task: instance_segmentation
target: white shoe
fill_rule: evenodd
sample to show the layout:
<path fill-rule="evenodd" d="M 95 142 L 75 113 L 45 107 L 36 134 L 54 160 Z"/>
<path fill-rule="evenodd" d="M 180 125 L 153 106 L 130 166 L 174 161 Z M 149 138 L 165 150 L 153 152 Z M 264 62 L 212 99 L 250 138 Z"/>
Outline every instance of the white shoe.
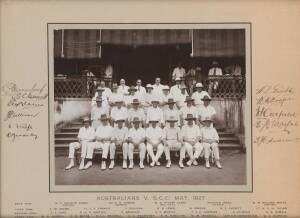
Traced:
<path fill-rule="evenodd" d="M 205 167 L 208 168 L 210 168 L 210 164 L 209 161 L 206 161 Z"/>
<path fill-rule="evenodd" d="M 179 162 L 179 167 L 182 168 L 184 168 L 184 165 L 182 161 Z"/>
<path fill-rule="evenodd" d="M 198 163 L 195 159 L 193 162 L 194 167 L 195 166 L 199 165 L 198 164 Z"/>
<path fill-rule="evenodd" d="M 167 168 L 170 168 L 171 164 L 171 161 L 169 160 L 166 165 Z"/>
<path fill-rule="evenodd" d="M 132 159 L 131 161 L 130 159 L 130 163 L 128 168 L 131 169 L 133 169 L 134 164 Z"/>
<path fill-rule="evenodd" d="M 150 165 L 152 167 L 156 166 L 155 165 L 155 162 L 151 162 Z"/>
<path fill-rule="evenodd" d="M 221 166 L 220 161 L 216 161 L 216 164 L 217 168 L 222 169 L 222 164 Z"/>
<path fill-rule="evenodd" d="M 140 167 L 140 169 L 144 169 L 144 165 L 141 161 L 139 165 Z"/>
<path fill-rule="evenodd" d="M 160 166 L 161 165 L 159 161 L 157 161 L 155 162 L 157 166 Z"/>
<path fill-rule="evenodd" d="M 101 168 L 101 170 L 105 170 L 106 168 L 106 162 L 104 161 L 102 161 Z"/>
<path fill-rule="evenodd" d="M 83 170 L 84 168 L 84 162 L 83 161 L 80 163 L 79 170 Z"/>
<path fill-rule="evenodd" d="M 188 166 L 191 166 L 193 162 L 194 161 L 190 160 L 186 163 Z"/>
<path fill-rule="evenodd" d="M 92 161 L 88 161 L 86 165 L 85 165 L 83 169 L 87 169 L 91 167 L 92 165 Z"/>
<path fill-rule="evenodd" d="M 113 169 L 114 167 L 114 161 L 112 159 L 111 162 L 109 166 L 109 169 Z"/>
<path fill-rule="evenodd" d="M 125 169 L 127 169 L 127 160 L 123 160 L 123 164 L 122 168 Z"/>
<path fill-rule="evenodd" d="M 74 163 L 70 163 L 66 168 L 65 166 L 65 170 L 68 170 L 74 167 Z"/>

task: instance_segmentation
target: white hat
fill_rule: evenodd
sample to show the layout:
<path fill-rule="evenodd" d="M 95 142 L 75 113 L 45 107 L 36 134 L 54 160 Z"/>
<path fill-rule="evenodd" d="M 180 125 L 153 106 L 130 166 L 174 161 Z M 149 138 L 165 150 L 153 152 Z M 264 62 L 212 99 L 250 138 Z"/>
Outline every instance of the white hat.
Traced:
<path fill-rule="evenodd" d="M 200 82 L 196 84 L 196 88 L 203 88 L 203 84 Z"/>
<path fill-rule="evenodd" d="M 115 100 L 115 103 L 119 102 L 123 102 L 123 99 L 121 97 L 117 97 Z"/>
<path fill-rule="evenodd" d="M 170 87 L 167 85 L 166 84 L 163 88 L 163 90 L 170 90 Z"/>
<path fill-rule="evenodd" d="M 181 78 L 177 77 L 176 76 L 175 81 L 181 81 Z"/>
<path fill-rule="evenodd" d="M 153 97 L 151 101 L 152 102 L 158 102 L 159 103 L 160 102 L 158 98 L 157 97 Z"/>
<path fill-rule="evenodd" d="M 151 84 L 147 84 L 146 87 L 147 88 L 152 88 L 153 90 L 153 86 Z"/>

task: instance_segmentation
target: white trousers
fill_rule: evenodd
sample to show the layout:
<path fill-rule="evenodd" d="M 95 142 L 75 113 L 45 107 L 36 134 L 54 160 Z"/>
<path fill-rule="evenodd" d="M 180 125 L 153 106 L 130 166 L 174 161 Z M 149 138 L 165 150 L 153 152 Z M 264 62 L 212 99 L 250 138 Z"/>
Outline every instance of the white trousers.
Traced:
<path fill-rule="evenodd" d="M 219 160 L 220 159 L 219 150 L 218 143 L 202 143 L 202 144 L 204 148 L 204 155 L 205 159 L 208 159 L 210 155 L 211 151 L 212 150 L 215 160 Z"/>
<path fill-rule="evenodd" d="M 190 158 L 191 159 L 195 159 L 199 158 L 200 155 L 203 149 L 203 145 L 202 144 L 198 142 L 192 146 L 190 143 L 186 142 L 184 144 L 185 149 L 188 154 Z M 193 155 L 193 150 L 195 150 L 194 153 Z"/>
<path fill-rule="evenodd" d="M 110 152 L 110 160 L 115 159 L 115 155 L 116 147 L 118 146 L 122 146 L 123 155 L 123 159 L 126 160 L 129 155 L 128 156 L 129 150 L 130 149 L 128 144 L 129 143 L 124 142 L 124 143 L 117 144 L 115 143 L 111 143 L 109 148 Z M 132 147 L 132 158 L 130 156 L 129 159 L 134 159 L 133 158 L 133 145 L 131 146 L 130 147 Z"/>
<path fill-rule="evenodd" d="M 156 146 L 154 147 L 149 143 L 147 143 L 147 151 L 149 154 L 153 162 L 154 161 L 155 161 L 159 159 L 163 153 L 164 151 L 164 147 L 162 143 L 160 143 Z M 156 155 L 154 153 L 153 148 L 157 148 Z"/>
<path fill-rule="evenodd" d="M 176 140 L 167 140 L 168 146 L 165 145 L 164 147 L 165 157 L 166 155 L 166 160 L 171 160 L 170 157 L 170 150 L 180 150 L 180 160 L 183 160 L 185 156 L 185 147 L 181 145 L 181 143 Z"/>
<path fill-rule="evenodd" d="M 123 152 L 123 159 L 127 159 L 127 158 L 131 160 L 133 160 L 134 145 L 131 143 L 129 143 L 128 146 L 128 148 L 124 154 Z M 144 143 L 140 143 L 138 147 L 139 151 L 139 155 L 140 161 L 143 161 L 145 159 L 146 151 L 146 147 Z"/>
<path fill-rule="evenodd" d="M 79 149 L 80 147 L 81 149 L 81 158 L 85 158 L 87 154 L 87 150 L 89 146 L 92 143 L 90 142 L 80 142 L 82 143 L 77 142 L 73 142 L 69 144 L 69 153 L 68 157 L 72 159 L 73 159 L 75 154 L 75 150 Z"/>
<path fill-rule="evenodd" d="M 95 149 L 102 149 L 102 158 L 107 158 L 110 144 L 110 142 L 94 142 L 90 143 L 88 147 L 87 152 L 86 158 L 91 159 L 93 158 L 93 154 Z"/>

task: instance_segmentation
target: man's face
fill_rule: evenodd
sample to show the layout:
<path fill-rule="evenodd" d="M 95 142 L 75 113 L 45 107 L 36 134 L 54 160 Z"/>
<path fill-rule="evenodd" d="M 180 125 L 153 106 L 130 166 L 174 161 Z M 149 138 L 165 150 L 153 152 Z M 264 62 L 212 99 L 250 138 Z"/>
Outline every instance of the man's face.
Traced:
<path fill-rule="evenodd" d="M 136 110 L 137 110 L 139 105 L 137 104 L 133 104 L 133 108 Z"/>
<path fill-rule="evenodd" d="M 188 120 L 188 125 L 191 126 L 193 125 L 193 120 L 189 119 L 191 120 Z"/>
<path fill-rule="evenodd" d="M 142 84 L 141 80 L 137 80 L 137 84 L 136 82 L 137 86 L 141 86 Z"/>
<path fill-rule="evenodd" d="M 84 127 L 87 128 L 90 126 L 89 122 L 84 122 Z"/>
<path fill-rule="evenodd" d="M 204 105 L 204 106 L 208 106 L 210 103 L 210 101 L 205 101 L 207 100 L 203 101 Z"/>
<path fill-rule="evenodd" d="M 122 106 L 122 102 L 116 102 L 117 108 L 119 108 L 119 110 Z"/>
<path fill-rule="evenodd" d="M 188 101 L 186 102 L 187 106 L 192 106 L 192 101 Z"/>
<path fill-rule="evenodd" d="M 198 87 L 197 90 L 199 93 L 204 89 L 202 87 Z"/>
<path fill-rule="evenodd" d="M 121 128 L 123 127 L 123 122 L 119 121 L 118 123 L 118 127 Z"/>
<path fill-rule="evenodd" d="M 154 101 L 156 102 L 152 102 L 153 107 L 156 108 L 158 106 L 158 102 Z"/>
<path fill-rule="evenodd" d="M 156 126 L 156 122 L 151 122 L 151 125 L 154 129 Z"/>
<path fill-rule="evenodd" d="M 134 90 L 130 90 L 129 92 L 130 93 L 128 94 L 133 96 L 135 93 L 135 91 Z"/>
<path fill-rule="evenodd" d="M 160 78 L 156 78 L 155 82 L 158 86 L 160 83 Z"/>
<path fill-rule="evenodd" d="M 120 80 L 120 85 L 125 85 L 125 80 L 123 79 Z"/>
<path fill-rule="evenodd" d="M 168 95 L 169 94 L 169 90 L 163 90 L 164 95 Z"/>
<path fill-rule="evenodd" d="M 105 126 L 108 124 L 108 120 L 106 119 L 104 120 L 102 120 L 102 125 Z"/>
<path fill-rule="evenodd" d="M 105 87 L 105 83 L 106 82 L 102 81 L 100 82 L 100 86 L 104 88 Z"/>
<path fill-rule="evenodd" d="M 202 123 L 204 124 L 203 125 L 206 127 L 210 127 L 210 122 L 206 121 Z"/>
<path fill-rule="evenodd" d="M 179 80 L 174 81 L 176 82 L 176 85 L 180 85 L 181 81 Z"/>
<path fill-rule="evenodd" d="M 102 106 L 102 102 L 101 101 L 97 101 L 97 103 L 96 101 L 97 107 L 101 107 Z"/>
<path fill-rule="evenodd" d="M 181 93 L 184 94 L 185 94 L 185 89 L 181 89 Z"/>
<path fill-rule="evenodd" d="M 175 126 L 175 122 L 170 122 L 170 127 L 174 128 L 173 127 Z"/>
<path fill-rule="evenodd" d="M 169 108 L 172 109 L 174 108 L 174 104 L 169 104 Z"/>
<path fill-rule="evenodd" d="M 139 122 L 134 122 L 133 124 L 136 129 L 139 128 Z"/>

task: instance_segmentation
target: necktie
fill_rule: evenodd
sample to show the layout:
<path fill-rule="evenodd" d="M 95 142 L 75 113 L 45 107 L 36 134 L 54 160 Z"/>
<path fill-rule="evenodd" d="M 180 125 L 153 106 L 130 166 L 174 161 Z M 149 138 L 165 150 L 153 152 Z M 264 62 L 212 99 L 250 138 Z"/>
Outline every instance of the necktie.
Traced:
<path fill-rule="evenodd" d="M 214 75 L 216 75 L 216 68 L 214 68 Z"/>

